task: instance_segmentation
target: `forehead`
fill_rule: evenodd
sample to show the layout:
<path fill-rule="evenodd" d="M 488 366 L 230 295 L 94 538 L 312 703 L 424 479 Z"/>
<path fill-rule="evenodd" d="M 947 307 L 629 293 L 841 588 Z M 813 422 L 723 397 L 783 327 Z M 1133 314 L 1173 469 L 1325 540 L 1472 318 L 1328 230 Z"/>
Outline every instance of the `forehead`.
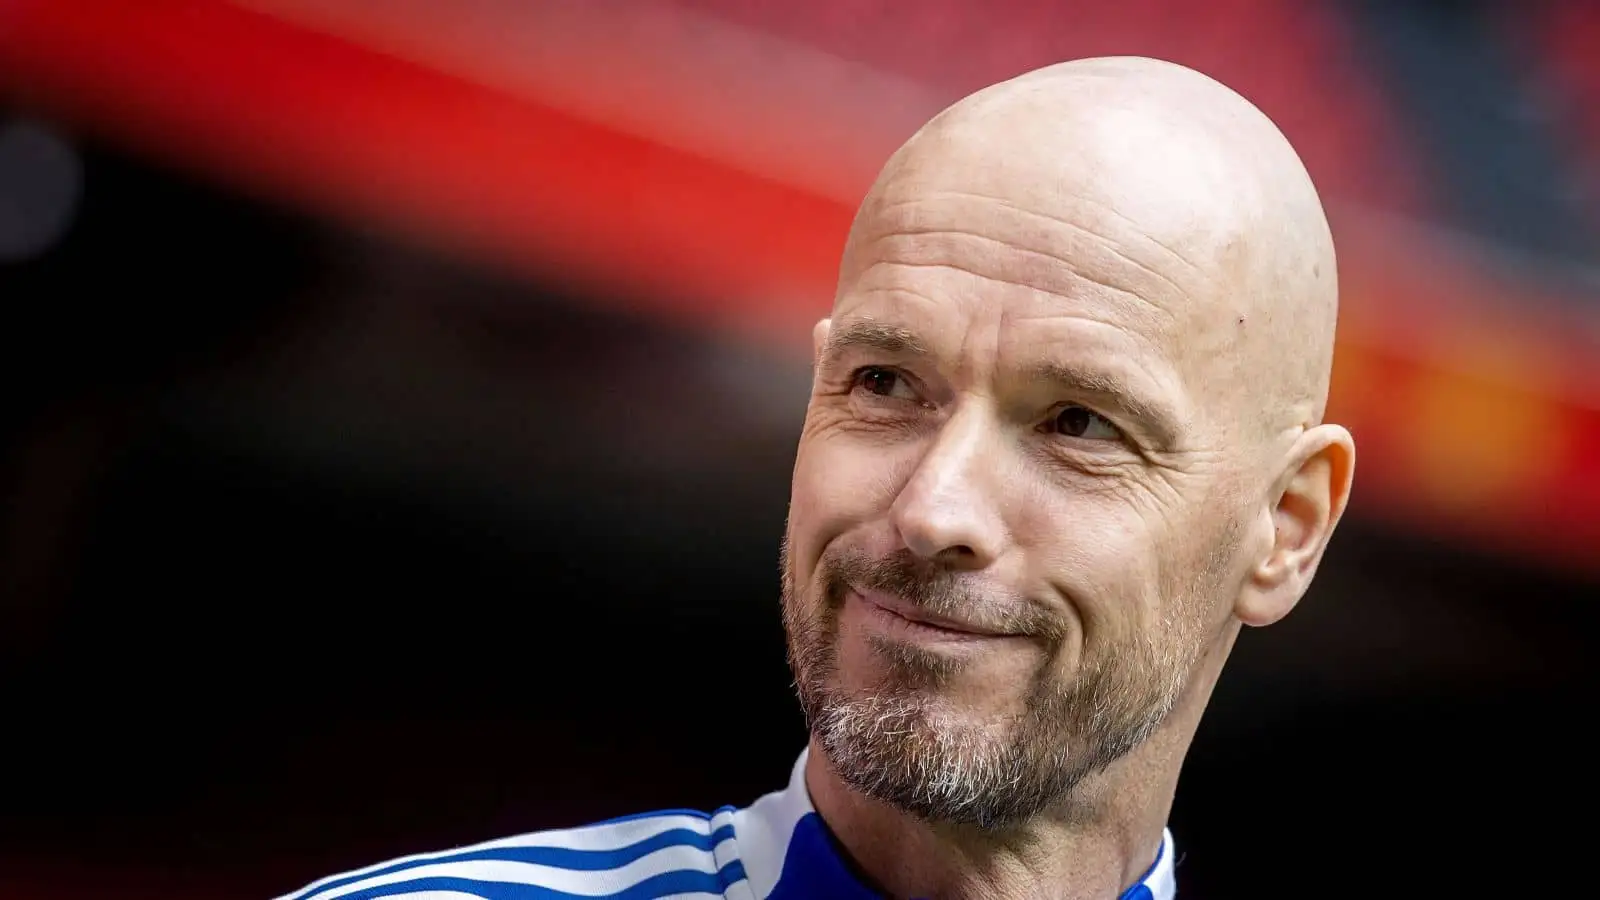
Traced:
<path fill-rule="evenodd" d="M 870 204 L 857 223 L 844 264 L 835 311 L 836 321 L 858 316 L 908 318 L 966 339 L 971 331 L 991 331 L 996 342 L 1012 352 L 1027 352 L 1035 342 L 1042 353 L 1069 337 L 1181 367 L 1197 336 L 1220 311 L 1215 277 L 1178 242 L 1151 237 L 1139 224 L 1114 212 L 1100 199 L 1061 192 L 1043 202 L 985 193 L 980 179 L 976 189 L 890 183 Z"/>

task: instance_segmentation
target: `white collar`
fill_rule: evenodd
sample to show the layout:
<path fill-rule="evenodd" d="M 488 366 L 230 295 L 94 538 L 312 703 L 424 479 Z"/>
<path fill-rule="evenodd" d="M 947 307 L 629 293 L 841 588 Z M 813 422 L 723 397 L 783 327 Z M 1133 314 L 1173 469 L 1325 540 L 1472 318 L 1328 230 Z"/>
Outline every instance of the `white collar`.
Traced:
<path fill-rule="evenodd" d="M 788 786 L 782 790 L 767 794 L 748 807 L 733 813 L 733 826 L 739 854 L 754 897 L 763 900 L 771 895 L 784 875 L 785 863 L 790 855 L 797 828 L 807 816 L 814 816 L 817 827 L 821 825 L 805 782 L 805 771 L 809 749 L 800 754 L 792 769 Z M 1155 861 L 1139 883 L 1123 894 L 1124 900 L 1173 900 L 1176 890 L 1174 842 L 1169 830 L 1164 829 L 1162 843 Z M 832 868 L 843 870 L 842 861 Z"/>

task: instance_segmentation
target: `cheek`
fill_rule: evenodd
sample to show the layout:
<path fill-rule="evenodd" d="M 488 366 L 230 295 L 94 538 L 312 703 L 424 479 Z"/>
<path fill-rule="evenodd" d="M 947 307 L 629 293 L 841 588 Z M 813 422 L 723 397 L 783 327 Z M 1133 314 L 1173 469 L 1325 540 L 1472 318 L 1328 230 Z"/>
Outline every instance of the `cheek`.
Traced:
<path fill-rule="evenodd" d="M 1245 520 L 1223 500 L 1205 504 L 1206 515 L 1188 522 L 1170 552 L 1163 555 L 1163 580 L 1167 586 L 1170 610 L 1167 615 L 1180 627 L 1205 631 L 1227 624 L 1244 581 L 1242 544 Z"/>
<path fill-rule="evenodd" d="M 1066 595 L 1081 623 L 1087 640 L 1109 637 L 1114 640 L 1148 630 L 1162 619 L 1166 601 L 1162 558 L 1171 548 L 1171 520 L 1111 492 L 1057 491 L 1021 520 L 1016 533 L 1026 541 L 1029 556 L 1036 561 L 1032 580 L 1056 585 Z"/>
<path fill-rule="evenodd" d="M 897 493 L 897 474 L 903 467 L 897 462 L 898 456 L 892 449 L 849 440 L 848 436 L 835 433 L 803 437 L 798 450 L 793 477 L 789 516 L 789 537 L 798 561 L 809 569 L 827 542 L 861 524 L 885 517 Z"/>

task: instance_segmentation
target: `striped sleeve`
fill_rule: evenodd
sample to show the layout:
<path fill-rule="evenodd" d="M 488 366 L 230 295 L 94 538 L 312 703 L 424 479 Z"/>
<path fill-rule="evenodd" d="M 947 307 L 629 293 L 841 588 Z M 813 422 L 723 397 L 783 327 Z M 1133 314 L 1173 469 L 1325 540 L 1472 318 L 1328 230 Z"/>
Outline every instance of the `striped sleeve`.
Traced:
<path fill-rule="evenodd" d="M 543 900 L 547 898 L 720 898 L 745 877 L 740 863 L 733 857 L 731 812 L 720 812 L 715 816 L 689 811 L 670 811 L 639 815 L 573 829 L 535 833 L 442 852 L 412 856 L 320 880 L 279 900 L 472 900 Z"/>

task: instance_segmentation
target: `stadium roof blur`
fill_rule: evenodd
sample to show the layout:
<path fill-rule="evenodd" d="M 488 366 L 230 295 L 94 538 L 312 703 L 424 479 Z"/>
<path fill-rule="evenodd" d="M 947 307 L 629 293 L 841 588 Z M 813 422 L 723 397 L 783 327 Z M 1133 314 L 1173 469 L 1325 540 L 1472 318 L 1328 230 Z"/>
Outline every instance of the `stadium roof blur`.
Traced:
<path fill-rule="evenodd" d="M 1075 56 L 1137 52 L 1188 63 L 1239 89 L 1281 123 L 1326 192 L 1338 235 L 1345 302 L 1333 405 L 1365 449 L 1360 504 L 1432 531 L 1544 554 L 1566 565 L 1600 566 L 1600 347 L 1591 257 L 1514 245 L 1462 214 L 1436 138 L 1385 76 L 1380 51 L 1361 41 L 1358 17 L 1333 15 L 1329 4 L 1242 0 L 1200 5 L 1145 0 L 1083 5 L 1068 28 L 1048 28 L 1057 7 L 1016 2 L 1013 17 L 978 17 L 969 4 L 739 3 L 723 0 L 624 3 L 385 0 L 77 0 L 12 0 L 0 14 L 0 76 L 6 93 L 109 139 L 246 189 L 356 223 L 379 223 L 393 232 L 547 282 L 586 286 L 636 312 L 763 339 L 804 366 L 804 337 L 831 295 L 836 260 L 855 202 L 887 152 L 936 109 L 969 89 L 1039 64 Z M 1538 47 L 1536 68 L 1589 113 L 1572 119 L 1574 185 L 1599 161 L 1595 65 L 1577 64 L 1597 16 L 1560 3 L 1530 5 L 1509 45 Z"/>

